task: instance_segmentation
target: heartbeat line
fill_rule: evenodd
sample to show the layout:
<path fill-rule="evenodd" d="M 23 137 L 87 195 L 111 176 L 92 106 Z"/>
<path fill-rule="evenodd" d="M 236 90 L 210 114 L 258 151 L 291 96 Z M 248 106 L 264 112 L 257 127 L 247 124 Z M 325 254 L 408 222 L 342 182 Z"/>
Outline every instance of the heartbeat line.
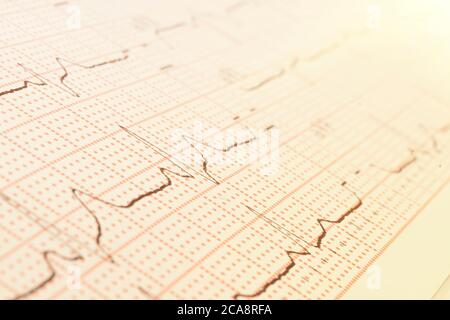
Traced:
<path fill-rule="evenodd" d="M 17 63 L 17 65 L 29 73 L 35 78 L 39 80 L 39 82 L 35 82 L 30 80 L 23 80 L 23 84 L 14 88 L 5 90 L 0 92 L 0 97 L 19 92 L 28 88 L 32 85 L 37 86 L 46 86 L 50 85 L 58 89 L 75 97 L 80 97 L 80 94 L 75 90 L 66 84 L 65 81 L 69 76 L 68 65 L 77 67 L 88 70 L 119 63 L 129 59 L 131 48 L 129 48 L 121 51 L 122 56 L 108 60 L 102 61 L 98 63 L 87 65 L 70 61 L 60 57 L 55 58 L 56 61 L 63 73 L 59 78 L 59 83 L 55 83 L 45 78 L 31 69 L 25 66 L 21 63 Z M 158 28 L 155 29 L 155 35 L 159 37 L 160 34 L 163 33 L 186 26 L 189 23 L 181 22 L 170 26 Z M 141 43 L 137 48 L 146 48 L 150 43 Z M 160 68 L 161 71 L 171 68 L 173 65 L 166 65 Z"/>
<path fill-rule="evenodd" d="M 247 91 L 253 91 L 258 89 L 275 80 L 284 76 L 286 71 L 285 70 L 284 68 L 279 71 L 279 72 L 268 77 L 264 79 L 260 82 L 253 86 L 245 89 Z"/>
<path fill-rule="evenodd" d="M 0 97 L 6 95 L 14 93 L 27 89 L 32 85 L 37 86 L 44 86 L 51 85 L 71 95 L 76 97 L 80 97 L 80 94 L 70 87 L 65 82 L 69 75 L 67 68 L 68 64 L 76 66 L 83 69 L 93 69 L 101 67 L 107 65 L 118 63 L 127 60 L 129 57 L 129 49 L 124 49 L 126 50 L 122 50 L 122 56 L 118 58 L 113 59 L 100 62 L 95 64 L 87 65 L 72 62 L 59 57 L 56 57 L 55 59 L 63 73 L 59 78 L 59 84 L 51 81 L 47 79 L 35 72 L 31 69 L 26 67 L 22 64 L 18 63 L 19 66 L 23 68 L 26 72 L 30 73 L 33 77 L 39 80 L 39 82 L 35 82 L 28 80 L 24 80 L 22 85 L 15 88 L 10 89 L 0 92 Z"/>
<path fill-rule="evenodd" d="M 272 286 L 278 282 L 291 271 L 290 270 L 296 266 L 295 258 L 292 256 L 306 256 L 311 254 L 307 247 L 314 247 L 321 250 L 323 239 L 327 236 L 328 230 L 325 228 L 324 223 L 335 224 L 340 224 L 351 214 L 361 207 L 363 204 L 362 200 L 353 192 L 346 188 L 345 189 L 349 191 L 355 196 L 357 200 L 355 204 L 347 210 L 336 220 L 324 219 L 320 218 L 316 220 L 318 224 L 323 231 L 319 234 L 315 243 L 309 243 L 291 231 L 285 228 L 271 219 L 267 218 L 264 214 L 260 213 L 247 205 L 246 208 L 264 220 L 275 229 L 287 237 L 302 248 L 302 251 L 298 251 L 284 250 L 290 261 L 286 267 L 279 273 L 266 283 L 258 290 L 250 294 L 240 293 L 235 294 L 232 298 L 234 299 L 243 298 L 254 298 L 259 296 L 268 290 Z M 345 184 L 341 184 L 341 186 L 345 186 Z M 303 245 L 299 242 L 305 243 Z"/>
<path fill-rule="evenodd" d="M 30 85 L 40 86 L 44 86 L 48 84 L 47 83 L 43 81 L 38 82 L 34 82 L 29 80 L 24 80 L 22 85 L 18 87 L 10 89 L 0 92 L 0 97 L 6 95 L 15 93 L 23 90 L 29 88 Z M 22 66 L 21 64 L 18 65 Z"/>
<path fill-rule="evenodd" d="M 272 286 L 282 280 L 296 265 L 295 256 L 306 256 L 311 254 L 308 248 L 313 247 L 318 249 L 322 249 L 322 242 L 326 237 L 329 230 L 325 228 L 324 223 L 336 225 L 343 223 L 345 219 L 363 206 L 363 200 L 353 191 L 346 187 L 348 182 L 344 180 L 341 184 L 346 190 L 352 193 L 357 200 L 354 205 L 344 212 L 338 219 L 334 220 L 320 218 L 316 220 L 322 231 L 314 243 L 309 243 L 291 231 L 285 228 L 271 219 L 268 218 L 263 214 L 246 205 L 245 207 L 262 219 L 279 232 L 288 237 L 293 242 L 301 247 L 303 251 L 297 251 L 285 250 L 290 262 L 284 267 L 282 271 L 265 283 L 259 289 L 252 293 L 237 293 L 231 297 L 234 299 L 243 298 L 255 298 L 266 292 Z M 419 160 L 417 153 L 428 154 L 434 151 L 438 153 L 440 152 L 437 135 L 444 134 L 450 132 L 450 123 L 436 130 L 434 134 L 428 135 L 432 145 L 432 150 L 428 150 L 420 147 L 415 149 L 409 147 L 410 157 L 402 162 L 399 166 L 391 170 L 383 170 L 394 176 L 400 174 L 405 170 Z M 362 171 L 358 169 L 354 174 L 359 175 Z"/>
<path fill-rule="evenodd" d="M 83 191 L 74 188 L 70 189 L 75 198 L 81 205 L 93 218 L 97 229 L 95 238 L 95 242 L 97 246 L 102 252 L 106 254 L 111 263 L 115 263 L 111 255 L 101 246 L 102 228 L 100 220 L 96 215 L 94 211 L 81 199 L 80 195 L 86 195 L 92 199 L 113 207 L 125 209 L 129 209 L 140 201 L 155 194 L 163 191 L 174 184 L 169 174 L 186 179 L 194 179 L 197 177 L 188 171 L 188 169 L 208 180 L 216 184 L 220 184 L 220 182 L 208 173 L 208 162 L 199 149 L 195 147 L 194 143 L 201 144 L 206 147 L 221 151 L 225 153 L 239 146 L 248 144 L 256 140 L 256 136 L 241 142 L 236 142 L 223 148 L 218 148 L 188 136 L 182 136 L 187 141 L 191 141 L 190 147 L 200 154 L 202 158 L 202 170 L 198 171 L 185 164 L 179 164 L 168 154 L 164 151 L 137 134 L 122 126 L 119 127 L 127 133 L 142 142 L 177 167 L 183 174 L 163 167 L 159 167 L 160 173 L 165 177 L 166 182 L 156 188 L 139 195 L 124 204 L 118 204 L 105 200 Z M 325 223 L 336 225 L 343 223 L 346 218 L 363 206 L 363 200 L 354 192 L 347 187 L 347 181 L 343 181 L 340 185 L 353 194 L 356 199 L 355 204 L 350 207 L 335 220 L 320 218 L 316 220 L 321 229 L 321 231 L 316 240 L 312 243 L 306 241 L 296 234 L 259 212 L 249 206 L 245 205 L 247 209 L 261 218 L 276 230 L 286 236 L 301 248 L 301 251 L 285 250 L 286 255 L 288 256 L 289 262 L 280 272 L 268 281 L 259 289 L 252 293 L 237 293 L 231 297 L 234 299 L 243 298 L 255 298 L 266 292 L 268 289 L 280 281 L 297 265 L 296 258 L 298 256 L 312 255 L 308 248 L 313 247 L 318 249 L 322 249 L 322 243 L 329 231 L 325 227 Z M 16 295 L 13 299 L 21 299 L 26 298 L 40 290 L 53 281 L 57 274 L 50 257 L 53 256 L 65 261 L 77 261 L 84 260 L 83 256 L 77 255 L 71 257 L 62 255 L 52 250 L 42 252 L 43 258 L 50 272 L 49 276 L 37 285 L 24 293 Z M 407 167 L 419 160 L 416 157 L 413 162 L 410 158 L 406 160 L 395 170 L 387 170 L 390 174 L 394 175 L 402 173 Z M 437 135 L 450 132 L 450 123 L 438 129 L 433 136 L 433 149 L 436 150 L 437 139 Z M 275 126 L 271 125 L 266 127 L 265 131 L 271 130 Z M 358 176 L 362 171 L 358 169 L 353 173 Z M 429 150 L 419 149 L 424 154 L 429 153 Z M 418 149 L 410 153 L 418 153 Z M 144 288 L 140 290 L 144 293 Z"/>
<path fill-rule="evenodd" d="M 0 92 L 0 97 L 16 93 L 28 89 L 30 85 L 37 86 L 44 86 L 51 85 L 75 97 L 80 97 L 79 93 L 64 83 L 65 80 L 69 75 L 67 67 L 63 62 L 85 69 L 94 69 L 100 67 L 117 63 L 128 60 L 130 49 L 124 49 L 122 52 L 122 57 L 104 61 L 90 65 L 86 65 L 66 60 L 60 57 L 56 57 L 55 59 L 63 72 L 59 79 L 59 84 L 51 81 L 38 74 L 31 69 L 26 67 L 21 62 L 16 64 L 40 81 L 36 82 L 29 80 L 23 80 L 23 84 L 17 87 L 5 90 Z M 190 22 L 183 21 L 175 23 L 172 25 L 154 28 L 154 34 L 161 40 L 161 34 L 165 33 L 191 25 L 196 26 L 197 20 L 193 16 Z M 150 44 L 148 43 L 142 43 L 137 47 L 145 48 Z M 169 67 L 167 66 L 163 66 L 161 71 Z M 63 5 L 67 2 L 61 2 L 60 6 Z"/>
<path fill-rule="evenodd" d="M 401 173 L 416 162 L 418 159 L 414 150 L 410 150 L 410 156 L 409 158 L 405 160 L 395 168 L 388 171 L 394 174 L 399 174 Z"/>
<path fill-rule="evenodd" d="M 182 136 L 187 141 L 191 141 L 190 146 L 195 152 L 201 156 L 202 160 L 200 171 L 184 163 L 179 164 L 177 160 L 158 147 L 142 137 L 122 126 L 119 127 L 132 137 L 142 142 L 148 147 L 178 168 L 180 173 L 165 167 L 158 167 L 160 173 L 166 181 L 156 188 L 142 193 L 125 203 L 121 204 L 106 200 L 84 191 L 74 188 L 70 190 L 75 197 L 85 209 L 93 218 L 96 224 L 97 232 L 95 239 L 97 245 L 101 248 L 101 239 L 103 234 L 101 224 L 97 216 L 79 196 L 84 195 L 94 200 L 109 206 L 121 209 L 129 209 L 139 202 L 147 198 L 164 191 L 168 188 L 173 185 L 172 175 L 183 179 L 195 179 L 196 175 L 200 176 L 213 183 L 219 186 L 220 182 L 208 171 L 208 160 L 200 150 L 195 146 L 193 142 L 204 145 L 206 147 L 225 153 L 229 152 L 240 146 L 248 145 L 258 138 L 253 137 L 243 141 L 234 143 L 223 148 L 219 148 L 210 145 L 202 141 L 197 140 L 188 136 Z M 274 126 L 269 126 L 266 131 L 270 130 Z"/>
<path fill-rule="evenodd" d="M 225 153 L 229 152 L 238 147 L 250 144 L 258 138 L 256 136 L 239 142 L 235 142 L 228 146 L 221 148 L 210 145 L 203 141 L 195 139 L 186 135 L 182 136 L 185 141 L 190 141 L 190 146 L 202 157 L 201 172 L 183 163 L 178 164 L 173 157 L 152 143 L 123 126 L 118 126 L 132 137 L 142 142 L 147 146 L 177 167 L 181 172 L 177 172 L 164 167 L 158 167 L 161 174 L 165 179 L 165 182 L 156 188 L 145 192 L 137 196 L 123 204 L 118 204 L 111 201 L 108 201 L 84 191 L 75 188 L 71 188 L 71 192 L 74 197 L 93 219 L 96 227 L 95 243 L 98 249 L 105 254 L 108 260 L 114 264 L 116 263 L 113 258 L 102 245 L 101 241 L 103 234 L 103 228 L 100 220 L 94 212 L 81 197 L 83 195 L 109 206 L 121 209 L 127 209 L 131 208 L 139 202 L 156 194 L 164 191 L 168 188 L 173 185 L 173 183 L 171 175 L 185 179 L 195 179 L 197 176 L 187 171 L 190 170 L 196 174 L 218 185 L 221 183 L 208 172 L 208 161 L 201 151 L 194 145 L 194 143 L 203 145 L 208 148 Z M 52 281 L 56 275 L 56 271 L 49 258 L 49 255 L 53 255 L 67 261 L 84 260 L 80 254 L 74 257 L 65 257 L 53 251 L 44 251 L 43 256 L 50 271 L 50 275 L 38 285 L 24 293 L 16 296 L 15 300 L 25 298 L 43 288 Z M 263 131 L 267 132 L 275 127 L 271 124 Z"/>
<path fill-rule="evenodd" d="M 412 147 L 408 147 L 409 157 L 404 160 L 397 166 L 391 169 L 381 167 L 374 164 L 370 165 L 380 170 L 388 172 L 394 174 L 400 174 L 419 160 L 418 154 L 430 155 L 434 151 L 437 155 L 441 152 L 437 136 L 448 133 L 450 130 L 450 124 L 447 124 L 437 129 L 434 133 L 430 133 L 427 129 L 426 132 L 431 145 L 429 148 L 421 146 L 414 148 Z M 426 145 L 427 141 L 423 144 Z"/>
<path fill-rule="evenodd" d="M 187 141 L 191 141 L 190 147 L 202 156 L 202 170 L 198 171 L 186 165 L 176 163 L 172 157 L 164 151 L 125 127 L 118 126 L 128 134 L 140 141 L 180 169 L 181 173 L 159 166 L 160 173 L 165 177 L 166 182 L 156 188 L 139 195 L 124 204 L 118 204 L 105 200 L 83 191 L 74 188 L 70 189 L 75 198 L 81 205 L 93 218 L 97 229 L 95 238 L 95 242 L 98 248 L 107 255 L 111 263 L 115 263 L 112 257 L 101 245 L 102 229 L 100 220 L 85 202 L 81 199 L 80 195 L 86 195 L 92 199 L 116 208 L 129 209 L 140 201 L 164 190 L 173 184 L 170 174 L 186 179 L 196 179 L 195 175 L 189 172 L 188 168 L 204 178 L 216 184 L 221 183 L 208 172 L 208 161 L 194 144 L 195 143 L 226 153 L 239 146 L 245 145 L 255 141 L 255 137 L 240 142 L 236 142 L 224 148 L 218 148 L 188 136 L 182 136 Z M 336 225 L 343 223 L 346 218 L 363 206 L 363 200 L 353 191 L 347 188 L 347 181 L 343 181 L 340 185 L 353 194 L 357 201 L 335 220 L 320 218 L 316 220 L 322 231 L 313 243 L 309 243 L 293 232 L 265 216 L 249 206 L 245 205 L 247 209 L 261 218 L 276 230 L 286 236 L 297 245 L 301 247 L 302 251 L 284 250 L 290 262 L 276 275 L 268 281 L 259 289 L 252 293 L 237 293 L 231 297 L 235 299 L 242 298 L 256 298 L 267 291 L 271 287 L 283 279 L 297 264 L 295 257 L 312 255 L 308 248 L 312 247 L 322 249 L 322 243 L 329 231 L 325 227 L 325 223 Z M 50 258 L 53 256 L 65 261 L 79 261 L 84 259 L 82 255 L 64 256 L 53 250 L 48 250 L 41 253 L 50 272 L 49 276 L 37 285 L 23 293 L 17 295 L 12 299 L 24 299 L 35 293 L 49 284 L 56 277 L 57 272 Z M 431 139 L 433 150 L 439 150 L 437 135 L 450 132 L 450 123 L 436 130 Z M 387 170 L 391 175 L 401 174 L 405 169 L 417 161 L 417 156 L 412 162 L 412 158 L 406 160 L 395 170 Z M 411 154 L 415 154 L 420 150 L 424 155 L 432 151 L 422 149 L 410 149 Z M 275 126 L 271 125 L 266 127 L 265 131 L 271 130 Z M 358 176 L 362 171 L 358 169 L 353 173 Z M 141 287 L 142 292 L 146 291 Z"/>
<path fill-rule="evenodd" d="M 71 64 L 79 67 L 85 69 L 93 69 L 107 65 L 114 64 L 127 60 L 128 60 L 129 56 L 129 49 L 126 49 L 122 50 L 122 56 L 114 59 L 108 60 L 98 63 L 90 65 L 85 65 L 77 63 L 70 62 Z M 68 62 L 70 61 L 65 60 L 61 59 L 63 58 L 56 58 L 56 60 L 60 66 L 64 73 L 60 78 L 60 83 L 73 93 L 74 96 L 79 97 L 80 95 L 64 83 L 65 79 L 67 78 L 69 74 L 67 70 L 67 69 L 63 63 L 63 61 Z"/>
<path fill-rule="evenodd" d="M 247 88 L 243 88 L 243 90 L 248 91 L 254 91 L 261 88 L 270 83 L 286 75 L 287 72 L 290 71 L 296 67 L 299 61 L 300 60 L 296 57 L 291 60 L 287 67 L 282 68 L 276 73 L 262 80 L 258 83 L 252 86 Z"/>
<path fill-rule="evenodd" d="M 53 256 L 65 261 L 70 261 L 70 262 L 83 260 L 82 256 L 78 255 L 71 257 L 65 256 L 60 254 L 55 251 L 43 251 L 42 255 L 47 267 L 50 271 L 50 275 L 43 281 L 34 287 L 27 291 L 18 295 L 17 295 L 12 299 L 17 300 L 26 298 L 43 288 L 52 281 L 53 281 L 57 274 L 57 272 L 50 258 L 52 256 Z"/>
<path fill-rule="evenodd" d="M 87 70 L 103 67 L 103 66 L 116 64 L 128 60 L 130 56 L 131 48 L 122 49 L 120 57 L 115 58 L 88 65 L 74 62 L 68 60 L 60 57 L 55 57 L 56 61 L 63 73 L 59 78 L 58 82 L 54 82 L 35 72 L 21 63 L 16 64 L 39 81 L 35 81 L 24 79 L 22 85 L 17 87 L 0 91 L 0 97 L 17 93 L 30 88 L 30 86 L 52 86 L 72 96 L 79 98 L 80 94 L 70 86 L 64 82 L 69 76 L 68 66 L 75 66 Z M 311 62 L 338 49 L 353 36 L 363 32 L 352 34 L 347 34 L 339 40 L 334 42 L 330 46 L 320 49 L 304 59 L 305 62 Z M 248 88 L 242 88 L 246 91 L 253 91 L 258 89 L 277 79 L 282 77 L 290 70 L 295 68 L 300 60 L 296 56 L 286 68 L 282 68 L 279 72 L 264 79 L 255 85 Z M 155 29 L 155 34 L 158 38 L 161 33 L 171 31 L 189 25 L 189 22 L 180 22 L 173 25 Z M 136 46 L 135 48 L 147 48 L 149 43 L 145 42 Z M 173 67 L 171 64 L 160 67 L 160 71 L 164 71 Z"/>

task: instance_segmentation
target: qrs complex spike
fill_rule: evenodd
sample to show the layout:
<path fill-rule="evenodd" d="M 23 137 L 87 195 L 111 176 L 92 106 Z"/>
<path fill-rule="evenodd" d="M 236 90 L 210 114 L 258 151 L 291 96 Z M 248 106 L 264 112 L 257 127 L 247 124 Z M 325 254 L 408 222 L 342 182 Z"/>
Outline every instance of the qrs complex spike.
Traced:
<path fill-rule="evenodd" d="M 159 148 L 147 140 L 126 128 L 122 126 L 120 126 L 125 132 L 134 138 L 142 142 L 147 146 L 170 162 L 178 168 L 180 173 L 165 167 L 158 167 L 159 172 L 163 176 L 165 180 L 162 184 L 155 188 L 147 191 L 122 204 L 112 202 L 75 188 L 72 188 L 71 191 L 75 198 L 88 212 L 93 218 L 97 227 L 97 234 L 95 240 L 98 246 L 101 247 L 102 228 L 100 221 L 96 215 L 80 197 L 82 194 L 96 201 L 100 202 L 106 205 L 120 209 L 129 209 L 141 201 L 164 191 L 173 185 L 173 181 L 171 176 L 183 179 L 195 179 L 197 175 L 202 177 L 216 184 L 221 183 L 208 172 L 208 160 L 204 155 L 193 143 L 201 144 L 206 147 L 214 149 L 224 153 L 227 153 L 240 146 L 247 145 L 257 139 L 255 137 L 239 142 L 235 142 L 228 146 L 221 148 L 215 147 L 187 136 L 182 136 L 186 141 L 190 141 L 190 147 L 201 156 L 202 160 L 200 172 L 193 168 L 177 162 L 163 150 Z M 188 172 L 193 170 L 193 173 Z"/>
<path fill-rule="evenodd" d="M 84 69 L 93 69 L 101 67 L 106 65 L 118 63 L 127 60 L 129 57 L 129 48 L 122 51 L 123 56 L 121 57 L 103 61 L 98 63 L 87 65 L 71 62 L 63 58 L 57 57 L 55 59 L 63 73 L 59 78 L 59 83 L 55 83 L 47 79 L 20 63 L 17 64 L 27 72 L 30 73 L 33 77 L 39 80 L 39 82 L 35 82 L 30 80 L 24 80 L 22 85 L 12 89 L 10 89 L 0 92 L 0 97 L 3 96 L 19 92 L 23 90 L 28 89 L 30 85 L 39 86 L 47 86 L 51 85 L 71 95 L 76 97 L 80 97 L 79 93 L 65 83 L 65 81 L 69 75 L 68 69 L 68 65 L 72 65 Z"/>
<path fill-rule="evenodd" d="M 65 261 L 72 262 L 83 260 L 83 257 L 79 255 L 73 256 L 68 256 L 62 255 L 56 251 L 50 250 L 52 251 L 43 251 L 42 256 L 50 272 L 49 276 L 44 280 L 38 284 L 27 291 L 23 293 L 17 295 L 12 299 L 18 300 L 27 298 L 43 288 L 48 284 L 53 281 L 57 274 L 57 272 L 50 258 L 53 256 Z"/>
<path fill-rule="evenodd" d="M 258 216 L 264 219 L 271 226 L 286 236 L 303 249 L 303 251 L 293 251 L 285 250 L 290 262 L 278 273 L 265 283 L 257 290 L 251 294 L 237 293 L 231 297 L 234 299 L 243 298 L 254 298 L 258 297 L 269 289 L 273 285 L 282 280 L 296 265 L 295 259 L 295 255 L 300 256 L 306 256 L 312 253 L 308 250 L 311 246 L 321 250 L 323 241 L 326 237 L 329 230 L 325 228 L 324 223 L 328 223 L 334 225 L 338 225 L 342 223 L 352 214 L 363 206 L 363 199 L 347 187 L 348 181 L 343 181 L 340 185 L 354 196 L 357 200 L 355 203 L 335 220 L 320 218 L 316 220 L 322 231 L 318 236 L 315 242 L 309 243 L 291 231 L 285 228 L 271 219 L 267 218 L 264 214 L 259 213 L 251 207 L 246 205 L 246 208 Z M 418 149 L 409 148 L 410 157 L 402 161 L 400 165 L 391 170 L 383 170 L 388 172 L 388 176 L 401 174 L 408 168 L 417 162 L 419 159 L 417 154 L 428 154 L 433 151 L 441 153 L 437 137 L 438 135 L 447 133 L 450 129 L 450 125 L 444 125 L 428 136 L 432 143 L 431 150 L 424 150 L 421 145 Z M 353 173 L 356 175 L 362 174 L 359 168 Z M 299 243 L 304 241 L 305 245 Z"/>
<path fill-rule="evenodd" d="M 316 220 L 322 231 L 314 242 L 310 243 L 300 237 L 293 232 L 280 225 L 271 219 L 267 218 L 264 214 L 259 213 L 251 207 L 246 206 L 248 209 L 259 217 L 263 218 L 267 223 L 290 239 L 302 248 L 302 251 L 285 250 L 286 253 L 290 261 L 282 270 L 263 285 L 256 291 L 250 294 L 238 293 L 233 296 L 233 299 L 244 298 L 254 298 L 259 296 L 268 290 L 268 288 L 272 286 L 278 282 L 289 273 L 289 271 L 296 266 L 295 256 L 303 256 L 312 255 L 308 247 L 314 247 L 318 249 L 322 248 L 322 242 L 327 235 L 328 231 L 323 224 L 325 222 L 336 225 L 341 223 L 351 214 L 361 207 L 363 204 L 362 200 L 353 192 L 343 186 L 347 190 L 351 192 L 357 200 L 355 204 L 348 209 L 335 220 L 320 218 Z M 301 241 L 305 244 L 300 244 Z"/>
<path fill-rule="evenodd" d="M 221 183 L 208 172 L 208 160 L 199 149 L 195 147 L 194 143 L 202 145 L 220 152 L 227 153 L 241 146 L 247 145 L 256 140 L 257 138 L 253 137 L 240 142 L 236 142 L 222 148 L 216 147 L 204 142 L 185 135 L 183 137 L 190 145 L 202 158 L 201 171 L 195 169 L 190 167 L 185 168 L 182 164 L 177 163 L 169 154 L 139 135 L 120 125 L 119 127 L 132 137 L 143 143 L 165 159 L 170 162 L 180 170 L 179 172 L 163 167 L 158 167 L 160 174 L 165 178 L 165 182 L 155 188 L 138 195 L 125 203 L 121 204 L 106 200 L 76 188 L 71 188 L 71 192 L 74 198 L 89 214 L 94 220 L 96 228 L 96 233 L 94 240 L 97 247 L 103 253 L 104 253 L 111 263 L 116 264 L 115 260 L 102 245 L 103 228 L 100 220 L 96 214 L 89 206 L 87 202 L 81 199 L 81 196 L 86 196 L 93 201 L 97 201 L 106 205 L 120 209 L 129 209 L 141 201 L 164 191 L 173 185 L 172 176 L 184 179 L 196 179 L 196 174 L 216 184 Z M 43 288 L 55 278 L 56 272 L 49 259 L 49 254 L 55 255 L 68 261 L 72 261 L 71 259 L 60 255 L 56 252 L 49 252 L 45 251 L 43 255 L 48 267 L 51 271 L 50 275 L 38 285 L 26 292 L 17 296 L 19 298 L 23 298 L 27 297 Z M 266 132 L 274 128 L 272 124 L 264 130 Z M 82 256 L 77 256 L 72 260 L 83 260 Z M 189 173 L 191 169 L 194 173 Z"/>

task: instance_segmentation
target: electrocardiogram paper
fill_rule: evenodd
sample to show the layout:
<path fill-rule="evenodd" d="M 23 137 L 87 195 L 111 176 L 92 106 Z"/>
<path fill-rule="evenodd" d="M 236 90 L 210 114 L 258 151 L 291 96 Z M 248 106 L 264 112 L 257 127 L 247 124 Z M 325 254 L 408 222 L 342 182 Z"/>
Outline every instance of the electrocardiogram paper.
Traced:
<path fill-rule="evenodd" d="M 441 1 L 272 1 L 137 1 L 96 1 L 0 0 L 0 197 L 0 298 L 6 299 L 341 299 L 377 259 L 448 184 L 450 176 L 450 114 L 448 20 L 450 6 Z M 448 260 L 448 243 L 440 242 L 429 248 Z M 435 224 L 449 223 L 448 212 L 443 211 Z"/>

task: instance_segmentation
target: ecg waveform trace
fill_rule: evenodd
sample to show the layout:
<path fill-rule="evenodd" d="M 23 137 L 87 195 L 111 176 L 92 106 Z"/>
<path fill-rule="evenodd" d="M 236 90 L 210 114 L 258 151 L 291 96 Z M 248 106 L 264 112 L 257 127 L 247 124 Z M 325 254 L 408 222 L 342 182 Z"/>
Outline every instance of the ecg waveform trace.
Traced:
<path fill-rule="evenodd" d="M 450 179 L 450 109 L 446 99 L 445 81 L 425 81 L 428 69 L 425 60 L 446 63 L 444 57 L 437 56 L 431 45 L 418 51 L 413 71 L 405 56 L 416 57 L 407 45 L 391 43 L 383 30 L 373 30 L 363 22 L 369 0 L 323 12 L 320 2 L 307 4 L 301 1 L 211 1 L 155 2 L 129 1 L 125 7 L 105 0 L 56 2 L 43 0 L 15 3 L 3 1 L 0 45 L 0 155 L 0 299 L 322 299 L 341 298 Z M 407 36 L 398 21 L 385 21 L 393 27 L 385 29 Z"/>

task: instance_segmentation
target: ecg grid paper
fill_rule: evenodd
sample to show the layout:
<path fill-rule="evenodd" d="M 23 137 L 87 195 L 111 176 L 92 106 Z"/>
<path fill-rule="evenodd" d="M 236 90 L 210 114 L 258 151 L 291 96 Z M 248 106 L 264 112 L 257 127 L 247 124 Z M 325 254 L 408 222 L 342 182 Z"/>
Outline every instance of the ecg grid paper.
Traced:
<path fill-rule="evenodd" d="M 363 1 L 351 2 L 362 11 L 361 18 L 348 20 L 339 6 L 324 13 L 319 5 L 296 1 L 163 1 L 126 1 L 126 5 L 112 1 L 1 1 L 0 17 L 0 148 L 0 298 L 10 299 L 339 299 L 447 183 L 450 177 L 450 108 L 441 99 L 418 88 L 411 77 L 371 52 Z M 272 141 L 268 150 L 260 150 L 268 136 Z M 320 29 L 324 19 L 334 27 Z"/>

